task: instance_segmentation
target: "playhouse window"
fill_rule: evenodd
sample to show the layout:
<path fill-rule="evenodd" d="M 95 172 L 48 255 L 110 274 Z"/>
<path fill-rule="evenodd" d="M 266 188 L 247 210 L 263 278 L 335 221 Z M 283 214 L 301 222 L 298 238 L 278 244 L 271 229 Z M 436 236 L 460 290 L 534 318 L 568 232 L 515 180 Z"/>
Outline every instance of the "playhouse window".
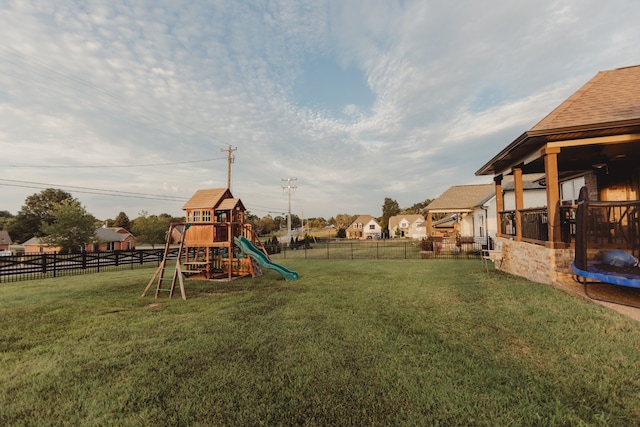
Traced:
<path fill-rule="evenodd" d="M 205 222 L 210 222 L 211 220 L 211 212 L 209 211 L 203 211 L 202 214 L 202 220 Z"/>
<path fill-rule="evenodd" d="M 193 211 L 193 222 L 199 222 L 200 220 L 200 211 Z"/>

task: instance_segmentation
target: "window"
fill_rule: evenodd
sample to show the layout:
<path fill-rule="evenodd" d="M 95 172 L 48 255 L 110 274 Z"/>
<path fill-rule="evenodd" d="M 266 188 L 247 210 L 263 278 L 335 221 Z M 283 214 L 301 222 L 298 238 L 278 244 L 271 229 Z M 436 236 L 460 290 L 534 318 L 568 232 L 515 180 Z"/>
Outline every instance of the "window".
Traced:
<path fill-rule="evenodd" d="M 375 224 L 370 224 L 369 226 L 369 230 L 375 230 Z"/>
<path fill-rule="evenodd" d="M 111 251 L 115 250 L 115 242 L 107 242 L 106 249 L 107 251 Z"/>
<path fill-rule="evenodd" d="M 573 204 L 577 203 L 579 196 L 580 189 L 585 185 L 585 181 L 584 177 L 580 177 L 568 181 L 562 182 L 560 185 L 561 200 L 563 204 Z"/>
<path fill-rule="evenodd" d="M 203 222 L 210 222 L 211 220 L 211 212 L 209 211 L 203 211 L 202 214 L 203 219 L 202 217 Z"/>
<path fill-rule="evenodd" d="M 200 220 L 200 211 L 193 211 L 193 222 L 199 222 Z"/>
<path fill-rule="evenodd" d="M 400 228 L 408 228 L 408 222 L 406 220 L 402 220 L 400 224 Z"/>

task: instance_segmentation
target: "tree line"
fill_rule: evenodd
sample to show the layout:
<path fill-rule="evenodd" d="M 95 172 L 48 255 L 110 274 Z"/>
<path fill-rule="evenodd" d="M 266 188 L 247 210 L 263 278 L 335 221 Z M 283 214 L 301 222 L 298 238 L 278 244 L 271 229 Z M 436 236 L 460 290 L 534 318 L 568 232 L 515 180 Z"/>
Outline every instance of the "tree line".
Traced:
<path fill-rule="evenodd" d="M 100 226 L 124 228 L 135 236 L 138 243 L 156 245 L 165 243 L 167 231 L 171 222 L 185 222 L 185 217 L 175 217 L 165 213 L 158 215 L 150 215 L 147 211 L 140 212 L 137 218 L 130 220 L 126 213 L 120 211 L 113 219 L 99 220 L 87 211 L 80 201 L 64 190 L 49 188 L 38 193 L 28 196 L 16 216 L 7 211 L 0 211 L 0 230 L 6 230 L 15 243 L 23 243 L 34 237 L 38 237 L 42 243 L 61 247 L 63 252 L 71 252 L 90 243 L 95 243 L 95 229 Z M 338 237 L 344 237 L 343 233 L 358 216 L 342 213 L 328 219 L 317 217 L 303 219 L 291 213 L 291 225 L 293 230 L 303 226 L 309 229 L 320 229 L 332 225 L 338 232 Z M 259 236 L 270 236 L 287 227 L 287 216 L 269 216 L 259 217 L 247 211 L 247 222 L 251 223 Z M 385 198 L 382 208 L 382 216 L 377 218 L 383 230 L 387 230 L 390 217 L 401 214 L 418 214 L 431 202 L 431 198 L 402 210 L 395 199 Z"/>

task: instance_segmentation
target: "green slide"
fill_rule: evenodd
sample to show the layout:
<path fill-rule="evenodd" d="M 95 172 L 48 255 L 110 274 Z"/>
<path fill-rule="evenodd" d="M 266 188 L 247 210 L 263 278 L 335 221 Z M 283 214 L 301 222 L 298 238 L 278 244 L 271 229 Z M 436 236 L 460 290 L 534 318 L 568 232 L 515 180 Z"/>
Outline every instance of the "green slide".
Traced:
<path fill-rule="evenodd" d="M 241 235 L 240 237 L 233 238 L 236 244 L 244 254 L 248 255 L 259 263 L 261 267 L 275 271 L 283 276 L 286 281 L 292 281 L 297 280 L 298 276 L 296 272 L 292 271 L 281 265 L 274 263 L 250 241 Z"/>

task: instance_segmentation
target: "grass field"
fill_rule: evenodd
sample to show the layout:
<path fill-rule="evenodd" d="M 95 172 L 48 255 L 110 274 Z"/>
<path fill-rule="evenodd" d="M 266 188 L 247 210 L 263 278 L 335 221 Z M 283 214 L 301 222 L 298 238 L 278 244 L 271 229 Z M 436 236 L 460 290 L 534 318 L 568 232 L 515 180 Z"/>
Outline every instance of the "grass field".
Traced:
<path fill-rule="evenodd" d="M 298 281 L 286 282 L 272 271 L 260 278 L 221 282 L 187 282 L 188 301 L 140 296 L 154 269 L 145 269 L 4 284 L 0 288 L 0 425 L 271 425 L 448 425 L 613 425 L 640 425 L 640 324 L 595 304 L 569 296 L 555 289 L 494 271 L 484 273 L 479 260 L 287 260 L 281 262 L 301 275 Z"/>

